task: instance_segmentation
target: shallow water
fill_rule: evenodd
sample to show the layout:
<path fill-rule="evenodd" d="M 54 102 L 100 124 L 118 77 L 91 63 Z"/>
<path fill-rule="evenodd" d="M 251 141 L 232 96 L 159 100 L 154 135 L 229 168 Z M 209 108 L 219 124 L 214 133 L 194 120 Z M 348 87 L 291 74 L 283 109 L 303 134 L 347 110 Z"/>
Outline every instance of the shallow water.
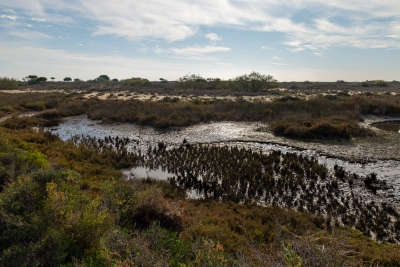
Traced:
<path fill-rule="evenodd" d="M 166 180 L 170 177 L 174 176 L 174 174 L 170 173 L 166 170 L 164 170 L 160 168 L 155 169 L 151 169 L 144 167 L 135 167 L 130 170 L 124 171 L 124 174 L 129 178 L 153 178 L 161 180 Z"/>
<path fill-rule="evenodd" d="M 373 172 L 377 174 L 378 179 L 386 181 L 388 185 L 393 188 L 386 191 L 378 191 L 378 194 L 386 198 L 390 198 L 390 202 L 395 202 L 400 204 L 400 162 L 391 160 L 371 162 L 365 164 L 353 163 L 336 158 L 330 158 L 320 154 L 316 151 L 310 150 L 299 150 L 293 147 L 280 145 L 269 143 L 254 142 L 243 142 L 237 141 L 253 134 L 257 124 L 255 123 L 233 122 L 222 122 L 196 125 L 177 130 L 163 131 L 154 130 L 154 128 L 125 123 L 120 123 L 106 124 L 88 119 L 85 114 L 78 116 L 66 118 L 60 126 L 47 128 L 62 139 L 67 140 L 77 135 L 81 135 L 102 138 L 106 136 L 128 138 L 135 141 L 130 143 L 127 148 L 132 151 L 146 151 L 149 146 L 156 146 L 160 141 L 170 146 L 174 146 L 180 144 L 185 140 L 190 143 L 204 143 L 222 145 L 248 147 L 254 149 L 259 149 L 266 153 L 272 150 L 279 150 L 284 153 L 291 152 L 318 158 L 319 164 L 323 164 L 332 170 L 335 165 L 343 167 L 347 172 L 354 173 L 360 176 L 364 176 Z M 125 172 L 126 176 L 145 177 L 150 177 L 164 180 L 174 175 L 160 169 L 154 170 L 150 170 L 143 167 L 139 167 Z"/>
<path fill-rule="evenodd" d="M 378 124 L 374 125 L 375 127 L 380 129 L 383 130 L 387 131 L 396 132 L 400 133 L 400 123 L 391 123 L 385 124 L 387 123 L 381 123 L 383 124 Z"/>

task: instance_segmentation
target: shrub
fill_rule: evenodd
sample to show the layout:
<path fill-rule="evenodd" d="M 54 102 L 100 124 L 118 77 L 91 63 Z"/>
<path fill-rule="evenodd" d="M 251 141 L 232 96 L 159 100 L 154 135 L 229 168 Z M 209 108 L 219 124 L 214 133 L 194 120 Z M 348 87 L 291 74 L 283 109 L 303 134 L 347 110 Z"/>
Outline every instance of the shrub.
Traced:
<path fill-rule="evenodd" d="M 234 79 L 234 82 L 239 89 L 245 89 L 255 91 L 259 91 L 263 89 L 268 89 L 277 87 L 276 80 L 270 75 L 266 75 L 255 72 L 252 72 L 248 75 L 243 75 L 239 76 Z"/>
<path fill-rule="evenodd" d="M 135 227 L 139 229 L 146 229 L 155 222 L 156 222 L 162 227 L 169 230 L 176 231 L 182 231 L 182 219 L 180 215 L 180 210 L 176 207 L 170 203 L 162 196 L 162 192 L 158 189 L 149 189 L 148 191 L 144 191 L 140 196 L 139 194 L 139 200 L 137 205 L 131 207 L 126 214 L 126 217 L 123 217 L 123 223 L 131 227 Z"/>
<path fill-rule="evenodd" d="M 331 119 L 331 121 L 322 121 L 315 123 L 309 122 L 300 123 L 284 121 L 278 121 L 272 125 L 272 130 L 275 135 L 279 135 L 293 138 L 328 139 L 350 139 L 353 133 L 352 128 L 349 123 L 345 122 L 339 122 L 334 120 L 336 119 Z"/>
<path fill-rule="evenodd" d="M 0 125 L 3 127 L 10 129 L 26 129 L 39 125 L 42 120 L 34 117 L 24 117 L 20 118 L 18 117 L 14 117 L 9 119 L 8 119 L 1 123 Z"/>
<path fill-rule="evenodd" d="M 132 86 L 146 86 L 151 84 L 149 80 L 147 79 L 138 78 L 134 78 L 129 81 L 129 85 Z"/>
<path fill-rule="evenodd" d="M 382 80 L 378 80 L 374 82 L 374 85 L 377 86 L 384 87 L 388 87 L 388 83 L 386 81 Z"/>
<path fill-rule="evenodd" d="M 0 90 L 14 90 L 19 88 L 17 80 L 13 78 L 3 77 L 1 78 L 0 79 Z"/>

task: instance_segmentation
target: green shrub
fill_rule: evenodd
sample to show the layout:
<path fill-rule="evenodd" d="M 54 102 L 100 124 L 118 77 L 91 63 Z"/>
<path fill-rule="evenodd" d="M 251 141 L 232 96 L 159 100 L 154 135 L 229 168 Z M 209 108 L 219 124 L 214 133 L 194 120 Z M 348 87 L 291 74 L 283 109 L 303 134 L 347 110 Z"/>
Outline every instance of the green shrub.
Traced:
<path fill-rule="evenodd" d="M 246 75 L 242 75 L 235 78 L 233 82 L 234 82 L 237 87 L 237 88 L 242 89 L 255 91 L 259 91 L 263 89 L 277 88 L 277 80 L 276 80 L 270 75 L 266 75 L 255 72 L 251 72 L 250 74 Z"/>
<path fill-rule="evenodd" d="M 369 85 L 367 81 L 363 82 L 361 84 L 362 87 L 368 87 Z"/>
<path fill-rule="evenodd" d="M 18 81 L 15 79 L 13 78 L 4 77 L 0 78 L 0 90 L 14 90 L 19 88 Z"/>
<path fill-rule="evenodd" d="M 388 87 L 388 83 L 386 81 L 382 80 L 378 80 L 374 82 L 374 85 L 377 86 L 384 87 Z"/>
<path fill-rule="evenodd" d="M 129 83 L 130 86 L 147 86 L 151 84 L 149 80 L 148 79 L 136 78 L 129 81 Z"/>
<path fill-rule="evenodd" d="M 28 109 L 39 111 L 46 109 L 46 103 L 47 105 L 46 101 L 36 101 L 34 102 L 29 102 L 24 104 L 24 106 L 27 110 Z"/>

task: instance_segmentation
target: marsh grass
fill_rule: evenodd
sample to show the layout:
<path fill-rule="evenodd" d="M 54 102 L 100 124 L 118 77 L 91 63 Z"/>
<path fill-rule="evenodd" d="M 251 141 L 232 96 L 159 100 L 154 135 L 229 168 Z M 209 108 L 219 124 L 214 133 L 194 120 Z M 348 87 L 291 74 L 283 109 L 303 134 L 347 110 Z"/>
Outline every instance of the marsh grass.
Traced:
<path fill-rule="evenodd" d="M 309 266 L 398 266 L 400 262 L 400 249 L 398 245 L 378 243 L 362 235 L 359 231 L 332 225 L 328 228 L 326 219 L 321 216 L 274 207 L 264 207 L 252 204 L 239 204 L 228 201 L 202 200 L 186 200 L 180 189 L 166 182 L 150 180 L 124 180 L 120 169 L 136 163 L 137 155 L 124 155 L 124 146 L 129 140 L 111 140 L 120 144 L 117 149 L 108 145 L 104 140 L 82 137 L 66 142 L 47 132 L 36 132 L 29 129 L 15 130 L 0 128 L 0 174 L 7 176 L 0 193 L 0 266 L 285 266 L 294 259 Z"/>
<path fill-rule="evenodd" d="M 335 166 L 335 172 L 331 174 L 325 166 L 319 164 L 315 158 L 310 158 L 295 154 L 276 151 L 266 154 L 238 147 L 225 147 L 183 144 L 178 148 L 167 149 L 161 142 L 157 148 L 149 149 L 146 163 L 150 169 L 162 168 L 175 175 L 169 178 L 170 183 L 186 190 L 193 190 L 204 199 L 211 199 L 221 201 L 230 201 L 238 203 L 257 203 L 263 205 L 283 207 L 326 217 L 327 222 L 326 227 L 330 227 L 337 222 L 350 227 L 355 227 L 368 236 L 374 236 L 380 240 L 399 242 L 400 234 L 393 223 L 400 217 L 388 203 L 379 204 L 365 199 L 353 192 L 350 183 L 353 179 L 350 173 L 345 172 L 342 168 Z M 376 193 L 376 174 L 373 173 L 363 178 L 355 176 L 357 180 L 364 179 L 366 189 Z M 393 211 L 388 214 L 389 209 Z"/>
<path fill-rule="evenodd" d="M 386 115 L 393 115 L 400 114 L 400 96 L 392 96 L 368 94 L 368 95 L 326 97 L 322 96 L 306 100 L 290 96 L 281 97 L 271 102 L 255 101 L 249 102 L 238 96 L 235 100 L 221 100 L 215 99 L 209 100 L 195 99 L 184 101 L 174 98 L 166 97 L 159 101 L 141 101 L 137 100 L 119 101 L 103 101 L 95 103 L 88 108 L 88 116 L 93 119 L 100 119 L 106 122 L 130 122 L 162 128 L 187 126 L 203 122 L 220 121 L 228 120 L 233 121 L 252 121 L 270 124 L 272 131 L 277 135 L 293 138 L 318 139 L 349 139 L 355 137 L 365 137 L 373 134 L 359 125 L 363 114 Z"/>
<path fill-rule="evenodd" d="M 53 108 L 57 107 L 59 103 L 63 101 L 66 96 L 61 94 L 49 93 L 50 94 L 42 93 L 24 93 L 16 94 L 4 93 L 0 92 L 0 110 L 2 111 L 11 112 L 27 110 L 32 110 L 39 111 Z"/>

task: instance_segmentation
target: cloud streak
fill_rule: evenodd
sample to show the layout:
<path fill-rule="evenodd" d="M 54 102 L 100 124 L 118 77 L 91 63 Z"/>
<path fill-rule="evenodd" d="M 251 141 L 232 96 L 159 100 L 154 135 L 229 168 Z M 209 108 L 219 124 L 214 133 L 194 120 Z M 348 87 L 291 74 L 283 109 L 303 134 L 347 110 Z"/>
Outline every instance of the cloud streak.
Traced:
<path fill-rule="evenodd" d="M 32 30 L 24 29 L 20 30 L 9 30 L 8 33 L 9 35 L 17 37 L 24 39 L 32 40 L 41 39 L 52 39 L 54 38 L 44 33 Z"/>
<path fill-rule="evenodd" d="M 14 15 L 9 15 L 1 14 L 0 17 L 2 19 L 14 20 L 18 19 L 18 17 Z"/>
<path fill-rule="evenodd" d="M 199 56 L 205 54 L 219 52 L 227 52 L 231 50 L 232 49 L 227 47 L 213 46 L 205 46 L 203 47 L 197 46 L 195 47 L 188 47 L 180 49 L 176 48 L 171 49 L 175 54 L 183 56 Z"/>
<path fill-rule="evenodd" d="M 100 0 L 58 0 L 54 1 L 46 0 L 17 0 L 0 2 L 0 8 L 5 8 L 19 10 L 34 17 L 46 18 L 62 11 L 68 11 L 80 18 L 96 22 L 93 35 L 108 35 L 136 40 L 149 39 L 161 39 L 173 42 L 189 38 L 197 34 L 202 27 L 222 27 L 242 29 L 250 29 L 257 31 L 283 33 L 286 37 L 286 43 L 294 52 L 309 49 L 325 49 L 337 45 L 359 47 L 366 47 L 399 48 L 399 40 L 400 2 L 389 0 L 362 2 L 362 9 L 359 0 L 337 0 L 333 1 L 315 0 L 292 1 L 288 0 L 271 0 L 267 2 L 262 0 L 242 1 L 220 0 L 199 0 L 195 1 L 179 0 L 164 1 L 160 0 L 135 1 L 121 0 L 110 1 Z M 213 42 L 220 41 L 221 37 L 214 33 L 209 33 L 204 36 Z M 298 14 L 309 12 L 311 17 L 308 21 L 302 21 Z M 15 15 L 2 14 L 2 19 L 17 19 Z M 345 17 L 346 23 L 342 25 L 334 22 Z M 368 36 L 375 36 L 375 40 L 371 40 Z M 77 20 L 71 17 L 69 21 Z"/>

